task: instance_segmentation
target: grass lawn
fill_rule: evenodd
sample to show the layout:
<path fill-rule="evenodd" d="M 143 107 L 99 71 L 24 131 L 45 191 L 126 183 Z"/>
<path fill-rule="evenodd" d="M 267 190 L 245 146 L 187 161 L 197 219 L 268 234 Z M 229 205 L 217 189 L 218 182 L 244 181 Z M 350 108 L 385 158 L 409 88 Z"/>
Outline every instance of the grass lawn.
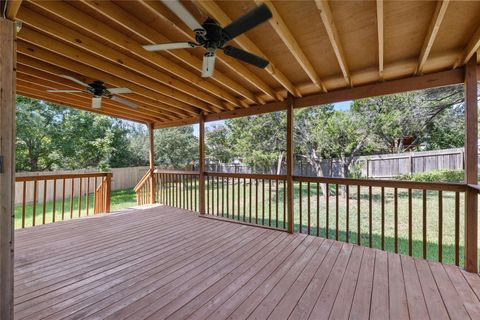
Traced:
<path fill-rule="evenodd" d="M 132 188 L 123 190 L 112 191 L 111 198 L 111 212 L 137 205 L 136 200 L 136 196 Z M 84 195 L 81 200 L 81 207 L 79 213 L 79 200 L 77 196 L 72 199 L 68 198 L 65 199 L 64 208 L 64 220 L 81 217 L 87 215 L 86 197 Z M 25 227 L 29 227 L 33 225 L 33 204 L 27 204 L 25 207 Z M 45 223 L 49 223 L 53 221 L 53 201 L 47 201 L 45 207 Z M 39 202 L 36 206 L 35 225 L 43 224 L 43 220 L 44 204 Z M 17 205 L 15 208 L 15 228 L 22 228 L 22 213 L 23 209 L 21 205 Z M 57 200 L 55 203 L 55 221 L 62 221 L 62 200 Z M 90 194 L 89 199 L 89 215 L 93 215 L 93 194 Z"/>

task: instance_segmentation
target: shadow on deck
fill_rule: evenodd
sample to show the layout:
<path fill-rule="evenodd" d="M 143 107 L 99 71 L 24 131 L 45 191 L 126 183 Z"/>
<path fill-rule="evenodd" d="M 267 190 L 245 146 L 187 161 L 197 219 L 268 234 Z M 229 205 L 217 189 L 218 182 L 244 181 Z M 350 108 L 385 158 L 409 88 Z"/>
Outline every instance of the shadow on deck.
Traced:
<path fill-rule="evenodd" d="M 97 216 L 45 225 L 16 231 L 15 282 L 15 319 L 187 319 L 245 319 L 323 319 L 329 318 L 380 319 L 393 318 L 442 319 L 480 319 L 480 277 L 476 274 L 469 274 L 456 267 L 301 234 L 290 235 L 284 232 L 202 218 L 185 210 L 159 206 L 131 209 L 113 214 Z"/>

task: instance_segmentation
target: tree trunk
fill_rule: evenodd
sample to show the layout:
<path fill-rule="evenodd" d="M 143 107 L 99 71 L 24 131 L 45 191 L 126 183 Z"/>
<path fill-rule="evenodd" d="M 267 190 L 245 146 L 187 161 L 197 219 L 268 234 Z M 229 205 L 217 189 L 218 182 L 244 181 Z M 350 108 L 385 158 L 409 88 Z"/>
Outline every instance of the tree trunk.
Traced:
<path fill-rule="evenodd" d="M 284 152 L 280 152 L 277 163 L 277 170 L 276 174 L 279 175 L 281 174 L 281 168 L 283 160 L 284 154 Z"/>

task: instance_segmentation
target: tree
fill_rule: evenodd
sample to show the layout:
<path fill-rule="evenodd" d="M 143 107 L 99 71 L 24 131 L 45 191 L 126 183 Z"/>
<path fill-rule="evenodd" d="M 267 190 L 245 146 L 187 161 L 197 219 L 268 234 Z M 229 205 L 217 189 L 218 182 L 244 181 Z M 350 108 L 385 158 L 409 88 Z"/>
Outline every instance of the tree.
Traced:
<path fill-rule="evenodd" d="M 184 126 L 182 127 L 178 127 L 155 130 L 155 153 L 157 164 L 163 167 L 175 169 L 184 169 L 192 166 L 198 159 L 198 139 L 193 135 L 193 126 Z"/>
<path fill-rule="evenodd" d="M 225 126 L 218 126 L 212 128 L 206 132 L 206 140 L 205 145 L 206 149 L 205 151 L 207 160 L 217 161 L 221 163 L 227 163 L 232 161 L 233 156 L 232 147 L 228 138 L 228 132 Z"/>

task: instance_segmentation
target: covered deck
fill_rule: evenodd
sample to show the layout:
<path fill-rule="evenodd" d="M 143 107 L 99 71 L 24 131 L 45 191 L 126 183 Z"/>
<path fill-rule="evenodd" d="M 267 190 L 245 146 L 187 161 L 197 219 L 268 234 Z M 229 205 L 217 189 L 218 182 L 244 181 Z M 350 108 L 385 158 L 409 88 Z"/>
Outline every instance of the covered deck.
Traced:
<path fill-rule="evenodd" d="M 39 226 L 16 231 L 15 280 L 15 319 L 229 319 L 368 319 L 409 319 L 480 319 L 480 276 L 457 267 L 307 235 L 205 218 L 187 210 L 158 205 L 140 207 L 108 215 L 101 215 Z"/>

